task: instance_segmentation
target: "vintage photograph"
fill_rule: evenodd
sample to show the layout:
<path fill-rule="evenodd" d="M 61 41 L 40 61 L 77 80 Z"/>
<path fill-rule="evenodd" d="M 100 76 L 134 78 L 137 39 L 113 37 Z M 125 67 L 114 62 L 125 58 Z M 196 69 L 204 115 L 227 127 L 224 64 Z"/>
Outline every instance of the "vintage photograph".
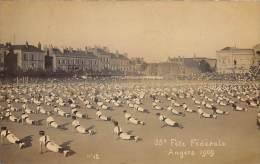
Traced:
<path fill-rule="evenodd" d="M 0 164 L 168 164 L 260 164 L 260 17 L 260 1 L 256 0 L 105 0 L 0 0 Z"/>

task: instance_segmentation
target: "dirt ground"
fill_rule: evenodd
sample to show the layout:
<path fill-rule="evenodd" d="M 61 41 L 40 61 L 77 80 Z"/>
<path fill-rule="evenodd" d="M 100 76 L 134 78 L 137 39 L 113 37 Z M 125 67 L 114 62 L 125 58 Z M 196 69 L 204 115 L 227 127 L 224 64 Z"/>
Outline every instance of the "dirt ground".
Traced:
<path fill-rule="evenodd" d="M 96 120 L 95 110 L 82 108 L 79 110 L 89 115 L 90 119 L 81 119 L 80 122 L 83 126 L 88 127 L 93 126 L 96 134 L 92 136 L 77 133 L 71 126 L 72 119 L 58 116 L 54 116 L 58 123 L 63 123 L 66 128 L 65 130 L 47 128 L 45 124 L 46 115 L 32 114 L 33 118 L 37 120 L 43 119 L 42 125 L 38 126 L 24 125 L 19 123 L 15 123 L 5 120 L 0 122 L 0 126 L 6 126 L 15 134 L 20 138 L 29 143 L 25 149 L 20 150 L 17 145 L 7 143 L 0 146 L 0 164 L 28 164 L 32 163 L 43 164 L 55 164 L 59 163 L 68 164 L 79 164 L 83 163 L 94 164 L 159 164 L 157 163 L 170 164 L 174 163 L 187 164 L 195 163 L 204 164 L 255 164 L 260 163 L 260 129 L 257 128 L 256 121 L 257 108 L 251 108 L 246 112 L 241 112 L 233 111 L 230 106 L 219 108 L 230 112 L 230 115 L 220 116 L 216 119 L 200 119 L 197 114 L 192 114 L 188 113 L 185 117 L 177 116 L 165 110 L 161 112 L 171 118 L 181 123 L 185 127 L 182 129 L 171 127 L 163 127 L 157 116 L 155 115 L 156 111 L 151 108 L 151 100 L 146 100 L 143 106 L 148 109 L 151 113 L 140 113 L 130 109 L 125 105 L 122 107 L 115 107 L 110 111 L 103 111 L 104 114 L 111 116 L 118 121 L 123 131 L 127 131 L 142 138 L 142 140 L 137 142 L 131 141 L 126 141 L 118 139 L 113 132 L 113 124 L 104 121 Z M 39 130 L 45 130 L 52 140 L 59 144 L 71 149 L 73 153 L 70 157 L 65 157 L 61 154 L 46 151 L 42 154 L 39 153 Z M 126 123 L 123 112 L 124 108 L 140 120 L 144 121 L 147 125 L 134 125 Z M 195 139 L 202 142 L 198 145 L 194 144 Z M 189 100 L 185 101 L 189 106 L 193 103 Z M 205 146 L 210 142 L 216 145 Z M 32 109 L 37 107 L 30 105 Z M 3 103 L 0 105 L 4 106 L 7 104 Z"/>

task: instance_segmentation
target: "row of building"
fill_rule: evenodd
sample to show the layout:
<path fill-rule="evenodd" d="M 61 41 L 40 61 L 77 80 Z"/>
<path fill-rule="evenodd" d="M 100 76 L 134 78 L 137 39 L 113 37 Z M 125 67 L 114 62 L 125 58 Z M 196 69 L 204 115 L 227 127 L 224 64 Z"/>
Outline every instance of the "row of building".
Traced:
<path fill-rule="evenodd" d="M 256 44 L 253 48 L 248 48 L 226 47 L 220 50 L 216 51 L 216 58 L 195 57 L 189 58 L 180 57 L 168 58 L 167 61 L 158 63 L 148 63 L 144 74 L 155 76 L 162 76 L 167 77 L 180 76 L 184 75 L 187 76 L 197 74 L 203 72 L 201 64 L 207 62 L 209 69 L 205 71 L 211 71 L 216 72 L 219 74 L 230 74 L 237 73 L 242 74 L 250 72 L 252 68 L 257 68 L 260 64 L 260 44 Z"/>
<path fill-rule="evenodd" d="M 54 72 L 79 72 L 91 74 L 106 74 L 115 75 L 113 74 L 122 75 L 140 75 L 157 76 L 172 77 L 176 76 L 197 74 L 206 71 L 215 71 L 221 74 L 238 73 L 244 73 L 248 72 L 252 66 L 258 66 L 260 63 L 260 43 L 251 49 L 244 49 L 233 47 L 226 47 L 216 52 L 217 59 L 200 57 L 183 58 L 185 57 L 169 57 L 165 62 L 153 63 L 146 63 L 143 58 L 134 58 L 128 59 L 127 54 L 123 54 L 118 52 L 111 52 L 105 47 L 88 47 L 86 46 L 84 50 L 79 49 L 65 48 L 62 50 L 52 46 L 42 48 L 41 43 L 36 46 L 26 43 L 22 45 L 13 45 L 10 43 L 0 44 L 0 71 L 4 71 L 9 73 L 13 73 L 21 71 L 24 72 L 32 70 L 35 71 L 41 71 L 39 70 Z"/>
<path fill-rule="evenodd" d="M 202 72 L 204 71 L 200 68 L 203 62 L 208 64 L 208 70 L 206 70 L 211 72 L 216 70 L 216 64 L 217 60 L 212 58 L 200 57 L 193 57 L 189 58 L 179 57 L 172 57 L 174 58 L 169 57 L 166 62 L 154 63 L 148 63 L 146 68 L 145 70 L 145 74 L 153 76 L 159 76 L 170 77 L 183 76 L 183 75 L 187 76 L 197 74 Z"/>
<path fill-rule="evenodd" d="M 27 41 L 25 45 L 13 45 L 9 43 L 4 44 L 0 44 L 0 71 L 4 71 L 8 72 L 13 73 L 21 71 L 24 72 L 32 70 L 40 71 L 40 70 L 56 72 L 79 72 L 94 73 L 101 72 L 123 74 L 128 74 L 133 73 L 133 63 L 135 63 L 135 60 L 130 60 L 127 56 L 127 54 L 122 54 L 118 52 L 113 53 L 109 51 L 106 47 L 101 48 L 99 47 L 85 47 L 85 50 L 80 50 L 82 49 L 75 50 L 71 48 L 66 48 L 62 50 L 52 46 L 42 48 L 41 44 L 39 42 L 38 46 L 29 45 Z"/>

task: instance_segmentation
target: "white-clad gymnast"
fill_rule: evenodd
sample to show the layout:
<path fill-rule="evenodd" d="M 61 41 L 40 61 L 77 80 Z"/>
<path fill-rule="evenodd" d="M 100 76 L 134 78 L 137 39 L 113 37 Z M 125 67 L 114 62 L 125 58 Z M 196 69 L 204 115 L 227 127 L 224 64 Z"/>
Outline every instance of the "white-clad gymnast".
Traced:
<path fill-rule="evenodd" d="M 25 147 L 25 143 L 23 142 L 12 133 L 11 132 L 11 131 L 6 128 L 8 127 L 1 127 L 1 144 L 4 144 L 5 139 L 6 139 L 11 143 L 19 145 L 20 150 L 21 149 Z"/>
<path fill-rule="evenodd" d="M 5 116 L 4 117 L 4 112 L 0 112 L 0 120 L 4 120 Z"/>
<path fill-rule="evenodd" d="M 174 100 L 172 100 L 171 103 L 173 105 L 176 107 L 180 107 L 181 105 Z"/>
<path fill-rule="evenodd" d="M 53 110 L 55 111 L 53 112 L 57 112 L 58 115 L 62 116 L 68 118 L 66 117 L 70 117 L 70 113 L 68 113 L 62 110 L 55 105 Z"/>
<path fill-rule="evenodd" d="M 17 112 L 22 111 L 20 109 L 15 107 L 10 104 L 8 104 L 8 108 L 12 111 L 15 112 Z"/>
<path fill-rule="evenodd" d="M 247 111 L 249 109 L 241 107 L 236 105 L 236 103 L 232 103 L 231 105 L 234 111 Z"/>
<path fill-rule="evenodd" d="M 163 110 L 163 108 L 155 103 L 154 101 L 152 104 L 152 107 L 157 110 Z"/>
<path fill-rule="evenodd" d="M 146 109 L 145 109 L 137 104 L 134 104 L 134 109 L 140 112 L 148 113 L 150 112 Z"/>
<path fill-rule="evenodd" d="M 9 111 L 8 110 L 5 114 L 5 118 L 6 116 L 10 121 L 14 122 L 18 122 L 18 123 L 22 120 L 20 119 L 15 116 Z"/>
<path fill-rule="evenodd" d="M 83 114 L 76 109 L 78 108 L 75 108 L 71 110 L 72 115 L 73 114 L 78 118 L 86 118 L 89 117 L 85 114 Z"/>
<path fill-rule="evenodd" d="M 219 109 L 213 104 L 211 104 L 213 112 L 216 114 L 226 115 L 230 113 L 226 111 L 223 111 Z"/>
<path fill-rule="evenodd" d="M 40 138 L 39 139 L 40 147 L 40 151 L 41 155 L 43 153 L 42 148 L 43 146 L 47 148 L 49 150 L 53 152 L 62 153 L 66 158 L 69 155 L 70 151 L 65 149 L 59 145 L 58 145 L 52 141 L 51 141 L 49 136 L 44 134 L 46 133 L 43 131 L 39 131 Z"/>
<path fill-rule="evenodd" d="M 43 108 L 44 107 L 38 106 L 37 105 L 36 112 L 38 113 L 50 115 L 51 113 Z"/>
<path fill-rule="evenodd" d="M 199 105 L 200 104 L 202 103 L 198 100 L 196 100 L 193 96 L 192 100 L 194 103 Z"/>
<path fill-rule="evenodd" d="M 169 118 L 168 118 L 165 116 L 159 113 L 156 113 L 157 116 L 159 116 L 159 120 L 165 123 L 164 124 L 162 127 L 167 126 L 173 127 L 177 127 L 181 129 L 184 127 L 179 123 L 174 121 Z"/>
<path fill-rule="evenodd" d="M 108 117 L 102 114 L 103 113 L 99 110 L 97 110 L 96 114 L 98 118 L 98 119 L 106 121 L 111 121 L 111 117 Z"/>
<path fill-rule="evenodd" d="M 90 105 L 90 102 L 88 100 L 84 100 L 83 104 L 86 105 Z"/>
<path fill-rule="evenodd" d="M 200 106 L 198 106 L 198 111 L 197 111 L 199 115 L 200 119 L 201 117 L 208 118 L 215 118 L 216 120 L 217 116 L 218 115 L 206 113 L 202 110 Z"/>
<path fill-rule="evenodd" d="M 183 102 L 182 106 L 185 111 L 191 113 L 195 113 L 196 111 L 192 109 L 191 109 L 184 103 Z"/>
<path fill-rule="evenodd" d="M 252 107 L 256 107 L 260 105 L 252 101 L 248 100 L 244 101 L 246 102 L 248 106 Z"/>
<path fill-rule="evenodd" d="M 145 124 L 144 122 L 137 119 L 133 117 L 132 117 L 130 113 L 126 113 L 128 112 L 125 110 L 123 112 L 126 120 L 133 124 L 138 125 L 138 124 L 142 125 L 146 125 Z"/>
<path fill-rule="evenodd" d="M 21 119 L 23 124 L 26 123 L 32 125 L 37 125 L 38 123 L 38 121 L 33 120 L 29 118 L 29 115 L 24 112 L 23 114 L 22 112 Z"/>
<path fill-rule="evenodd" d="M 174 115 L 183 116 L 184 118 L 185 115 L 186 114 L 180 111 L 177 111 L 176 109 L 171 106 L 170 105 L 167 109 L 167 110 L 172 112 Z"/>
<path fill-rule="evenodd" d="M 205 107 L 209 109 L 212 109 L 212 106 L 204 101 L 202 101 L 201 104 Z"/>
<path fill-rule="evenodd" d="M 27 107 L 24 109 L 24 111 L 25 113 L 30 114 L 35 113 L 33 110 Z"/>
<path fill-rule="evenodd" d="M 60 124 L 59 126 L 52 116 L 48 116 L 50 117 L 47 117 L 46 121 L 48 128 L 49 126 L 55 128 L 60 128 Z"/>
<path fill-rule="evenodd" d="M 228 104 L 226 103 L 225 103 L 222 101 L 218 99 L 217 98 L 217 103 L 222 106 L 226 106 Z"/>
<path fill-rule="evenodd" d="M 110 110 L 112 108 L 104 104 L 100 106 L 101 109 L 106 110 Z"/>
<path fill-rule="evenodd" d="M 257 122 L 256 123 L 259 129 L 260 129 L 260 110 L 257 115 Z"/>
<path fill-rule="evenodd" d="M 94 131 L 90 129 L 86 129 L 85 127 L 81 126 L 78 120 L 77 121 L 75 116 L 72 116 L 73 121 L 72 124 L 72 125 L 77 131 L 78 132 L 82 134 L 86 134 L 93 135 L 94 133 Z"/>
<path fill-rule="evenodd" d="M 114 132 L 120 139 L 125 140 L 131 140 L 138 141 L 140 138 L 137 136 L 131 135 L 125 132 L 123 132 L 119 126 L 117 121 L 113 121 L 114 125 Z"/>

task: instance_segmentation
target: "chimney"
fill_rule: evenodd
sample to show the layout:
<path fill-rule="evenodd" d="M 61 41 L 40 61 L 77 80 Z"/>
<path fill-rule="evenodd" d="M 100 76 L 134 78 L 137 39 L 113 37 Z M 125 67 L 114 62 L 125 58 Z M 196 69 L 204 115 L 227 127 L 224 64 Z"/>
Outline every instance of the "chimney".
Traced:
<path fill-rule="evenodd" d="M 38 49 L 41 50 L 41 43 L 39 41 L 38 45 Z"/>
<path fill-rule="evenodd" d="M 11 42 L 6 42 L 5 46 L 7 46 L 5 47 L 11 46 Z"/>
<path fill-rule="evenodd" d="M 27 40 L 25 44 L 26 48 L 29 48 L 29 45 Z"/>

